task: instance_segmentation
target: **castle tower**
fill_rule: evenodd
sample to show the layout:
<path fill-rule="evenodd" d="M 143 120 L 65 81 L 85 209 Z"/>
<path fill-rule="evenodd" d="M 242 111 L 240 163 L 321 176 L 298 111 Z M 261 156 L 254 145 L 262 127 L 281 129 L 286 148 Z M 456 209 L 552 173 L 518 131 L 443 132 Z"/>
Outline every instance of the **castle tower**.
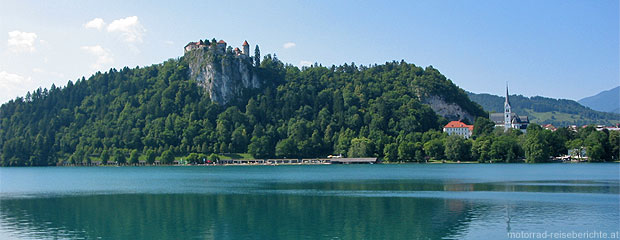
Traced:
<path fill-rule="evenodd" d="M 247 40 L 243 42 L 243 47 L 242 54 L 247 56 L 248 58 L 249 56 L 249 45 L 247 41 Z"/>
<path fill-rule="evenodd" d="M 219 52 L 221 53 L 225 53 L 227 44 L 224 40 L 221 40 L 217 42 L 217 47 Z"/>
<path fill-rule="evenodd" d="M 506 93 L 504 107 L 504 130 L 507 131 L 511 128 L 512 116 L 511 112 L 511 108 L 509 100 L 508 83 L 506 86 Z"/>

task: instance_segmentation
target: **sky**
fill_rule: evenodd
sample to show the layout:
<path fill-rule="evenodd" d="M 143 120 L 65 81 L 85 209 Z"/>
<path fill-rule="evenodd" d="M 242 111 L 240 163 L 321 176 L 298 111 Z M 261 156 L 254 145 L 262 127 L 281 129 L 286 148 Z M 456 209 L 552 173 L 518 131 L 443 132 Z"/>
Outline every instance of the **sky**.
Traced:
<path fill-rule="evenodd" d="M 240 47 L 244 39 L 250 43 L 252 55 L 255 44 L 259 45 L 262 55 L 274 54 L 285 63 L 301 66 L 317 63 L 328 66 L 353 62 L 357 65 L 369 65 L 402 60 L 424 67 L 431 65 L 460 87 L 470 92 L 503 95 L 507 83 L 511 94 L 516 94 L 577 100 L 620 85 L 619 0 L 613 0 L 507 0 L 349 1 L 98 1 L 59 1 L 0 0 L 0 104 L 40 87 L 65 86 L 68 81 L 90 76 L 97 71 L 105 72 L 112 68 L 147 66 L 180 57 L 186 44 L 201 39 L 222 39 L 234 47 Z"/>

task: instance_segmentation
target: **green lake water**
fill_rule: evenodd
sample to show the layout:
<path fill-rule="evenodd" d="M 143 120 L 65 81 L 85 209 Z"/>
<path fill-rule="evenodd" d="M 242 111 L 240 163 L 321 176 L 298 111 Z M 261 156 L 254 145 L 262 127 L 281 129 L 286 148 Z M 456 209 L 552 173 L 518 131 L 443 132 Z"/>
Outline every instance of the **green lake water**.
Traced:
<path fill-rule="evenodd" d="M 241 166 L 147 167 L 66 167 L 0 168 L 0 239 L 509 239 L 509 233 L 599 233 L 612 234 L 620 229 L 620 164 L 451 164 L 367 165 Z"/>

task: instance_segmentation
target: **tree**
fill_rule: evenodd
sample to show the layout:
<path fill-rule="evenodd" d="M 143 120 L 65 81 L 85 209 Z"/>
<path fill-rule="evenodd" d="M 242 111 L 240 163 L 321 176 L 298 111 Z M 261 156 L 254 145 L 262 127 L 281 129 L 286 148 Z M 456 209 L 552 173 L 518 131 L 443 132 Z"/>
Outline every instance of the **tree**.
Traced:
<path fill-rule="evenodd" d="M 483 135 L 491 134 L 495 128 L 495 124 L 486 117 L 477 117 L 475 120 L 474 125 L 474 129 L 472 134 L 475 138 L 476 137 Z"/>
<path fill-rule="evenodd" d="M 219 156 L 217 154 L 213 153 L 208 156 L 208 161 L 215 163 L 220 160 Z"/>
<path fill-rule="evenodd" d="M 108 151 L 109 150 L 103 150 L 100 156 L 101 160 L 101 164 L 106 165 L 110 158 L 110 155 Z"/>
<path fill-rule="evenodd" d="M 592 131 L 587 137 L 584 141 L 584 143 L 588 157 L 588 161 L 592 161 L 594 162 L 599 161 L 603 161 L 607 160 L 606 152 L 605 150 L 605 146 L 608 142 L 608 138 L 606 134 L 601 131 Z"/>
<path fill-rule="evenodd" d="M 551 135 L 549 130 L 542 129 L 539 125 L 535 124 L 530 124 L 527 129 L 526 139 L 524 145 L 526 161 L 531 163 L 534 162 L 545 162 L 550 159 L 551 153 L 551 148 L 549 144 L 549 139 Z"/>
<path fill-rule="evenodd" d="M 260 159 L 267 158 L 273 155 L 273 151 L 270 151 L 270 142 L 267 136 L 263 136 L 259 137 L 256 136 L 252 137 L 250 143 L 248 147 L 248 153 L 249 153 L 255 158 Z"/>
<path fill-rule="evenodd" d="M 402 141 L 398 147 L 398 156 L 399 160 L 404 161 L 413 161 L 415 158 L 416 148 L 414 143 L 406 141 Z"/>
<path fill-rule="evenodd" d="M 399 158 L 398 153 L 398 145 L 395 143 L 390 143 L 385 145 L 383 151 L 384 159 L 388 161 L 389 162 L 396 162 L 398 159 Z"/>
<path fill-rule="evenodd" d="M 173 164 L 174 160 L 174 156 L 172 152 L 169 150 L 167 150 L 162 153 L 160 162 L 163 164 Z"/>
<path fill-rule="evenodd" d="M 156 158 L 156 154 L 155 151 L 154 151 L 150 149 L 149 148 L 146 152 L 145 156 L 146 160 L 147 165 L 148 164 L 152 164 L 154 163 Z"/>
<path fill-rule="evenodd" d="M 260 55 L 260 50 L 258 45 L 256 45 L 255 50 L 254 59 L 254 63 L 256 67 L 259 67 L 260 65 L 260 60 L 261 62 Z"/>
<path fill-rule="evenodd" d="M 131 151 L 129 160 L 129 164 L 134 164 L 134 165 L 139 163 L 139 155 L 137 150 L 135 149 Z"/>
<path fill-rule="evenodd" d="M 466 140 L 461 137 L 456 135 L 445 137 L 444 142 L 444 148 L 445 156 L 448 160 L 457 161 L 468 161 L 471 157 L 471 145 L 468 145 Z"/>
<path fill-rule="evenodd" d="M 610 131 L 609 134 L 609 144 L 611 147 L 611 155 L 611 161 L 618 161 L 620 158 L 620 131 Z"/>
<path fill-rule="evenodd" d="M 298 157 L 297 152 L 298 154 L 298 150 L 296 145 L 292 139 L 288 138 L 287 138 L 280 141 L 276 144 L 276 150 L 275 152 L 277 157 L 286 157 L 291 158 Z"/>
<path fill-rule="evenodd" d="M 435 160 L 439 160 L 444 158 L 444 146 L 442 140 L 438 138 L 435 138 L 425 143 L 423 148 L 427 155 L 431 157 L 431 158 Z"/>
<path fill-rule="evenodd" d="M 118 163 L 116 164 L 121 164 L 121 165 L 126 163 L 126 157 L 124 151 L 123 151 L 120 149 L 116 149 L 114 155 L 114 162 Z"/>
<path fill-rule="evenodd" d="M 370 139 L 363 137 L 359 138 L 354 138 L 351 140 L 351 144 L 350 148 L 348 152 L 348 157 L 354 157 L 352 158 L 363 157 L 368 157 L 372 155 L 372 143 Z"/>
<path fill-rule="evenodd" d="M 202 163 L 202 159 L 198 153 L 190 153 L 186 159 L 189 163 L 193 164 Z"/>

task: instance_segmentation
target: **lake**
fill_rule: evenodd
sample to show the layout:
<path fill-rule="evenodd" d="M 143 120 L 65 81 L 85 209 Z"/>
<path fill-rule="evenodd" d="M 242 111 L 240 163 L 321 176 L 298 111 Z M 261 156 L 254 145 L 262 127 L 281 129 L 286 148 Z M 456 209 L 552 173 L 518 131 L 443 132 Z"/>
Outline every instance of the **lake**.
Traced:
<path fill-rule="evenodd" d="M 616 234 L 620 225 L 620 163 L 604 164 L 451 164 L 349 165 L 227 166 L 124 167 L 56 167 L 0 168 L 0 239 L 504 239 L 533 236 L 528 234 Z"/>

